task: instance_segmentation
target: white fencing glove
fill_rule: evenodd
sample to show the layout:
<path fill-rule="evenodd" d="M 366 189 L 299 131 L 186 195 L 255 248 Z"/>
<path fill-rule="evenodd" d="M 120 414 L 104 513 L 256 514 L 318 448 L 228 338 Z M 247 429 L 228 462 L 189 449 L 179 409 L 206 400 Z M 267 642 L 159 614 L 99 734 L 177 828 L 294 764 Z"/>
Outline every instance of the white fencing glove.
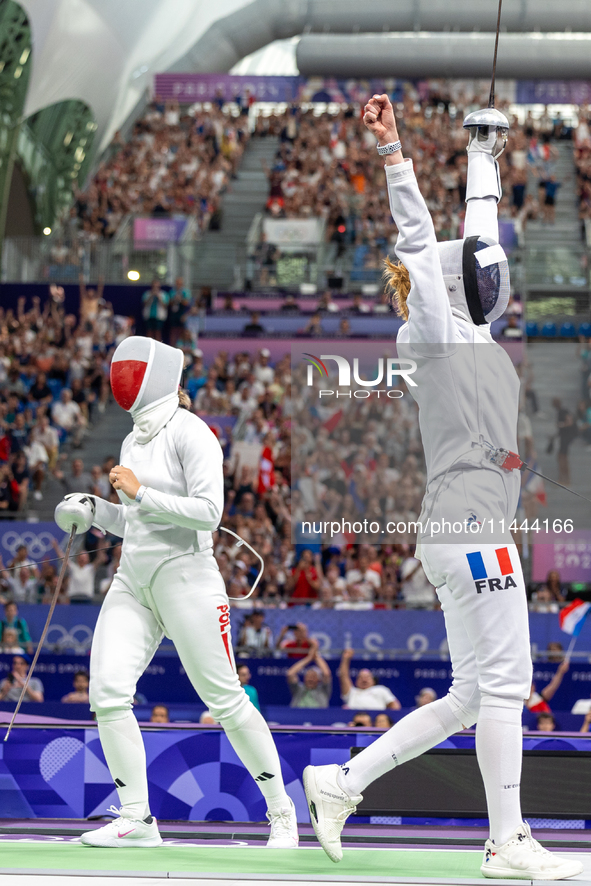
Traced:
<path fill-rule="evenodd" d="M 76 535 L 85 534 L 92 527 L 95 516 L 96 506 L 92 496 L 81 493 L 73 493 L 66 496 L 56 507 L 54 515 L 55 521 L 61 530 L 70 533 L 73 526 L 76 526 Z"/>
<path fill-rule="evenodd" d="M 491 155 L 496 159 L 503 153 L 507 141 L 509 130 L 509 122 L 506 116 L 496 109 L 487 108 L 471 112 L 464 120 L 463 127 L 469 131 L 470 136 L 467 148 L 468 153 L 482 153 Z M 497 149 L 499 138 L 501 142 L 501 149 Z"/>

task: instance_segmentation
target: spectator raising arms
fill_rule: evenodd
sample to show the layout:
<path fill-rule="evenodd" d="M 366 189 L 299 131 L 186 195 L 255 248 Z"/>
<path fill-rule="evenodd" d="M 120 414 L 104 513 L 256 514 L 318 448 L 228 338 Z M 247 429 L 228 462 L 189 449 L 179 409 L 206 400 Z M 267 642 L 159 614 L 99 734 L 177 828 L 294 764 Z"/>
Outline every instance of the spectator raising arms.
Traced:
<path fill-rule="evenodd" d="M 291 707 L 298 708 L 325 708 L 329 707 L 332 690 L 332 676 L 329 666 L 319 653 L 317 640 L 312 640 L 310 650 L 306 656 L 298 661 L 289 668 L 286 675 L 289 688 L 292 696 Z M 303 675 L 303 679 L 299 678 Z"/>
<path fill-rule="evenodd" d="M 561 685 L 564 676 L 569 669 L 569 659 L 564 659 L 560 664 L 551 682 L 538 693 L 534 683 L 532 683 L 530 696 L 525 703 L 527 708 L 534 713 L 550 713 L 551 709 L 549 703 Z"/>
<path fill-rule="evenodd" d="M 344 703 L 344 707 L 352 709 L 383 710 L 387 709 L 396 710 L 401 709 L 401 704 L 391 690 L 384 686 L 378 685 L 371 671 L 365 668 L 360 670 L 353 685 L 350 674 L 350 662 L 354 655 L 354 649 L 344 649 L 337 673 L 340 681 L 341 697 Z"/>

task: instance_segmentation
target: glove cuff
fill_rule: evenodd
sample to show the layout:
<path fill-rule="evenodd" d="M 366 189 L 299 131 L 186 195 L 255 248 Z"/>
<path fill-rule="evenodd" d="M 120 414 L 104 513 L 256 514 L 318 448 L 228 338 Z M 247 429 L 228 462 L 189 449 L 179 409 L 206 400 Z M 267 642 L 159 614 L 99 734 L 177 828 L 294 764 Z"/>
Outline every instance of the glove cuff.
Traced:
<path fill-rule="evenodd" d="M 491 154 L 478 151 L 468 152 L 468 168 L 466 198 L 466 202 L 473 199 L 481 199 L 494 196 L 498 204 L 502 195 L 499 170 L 498 164 Z"/>

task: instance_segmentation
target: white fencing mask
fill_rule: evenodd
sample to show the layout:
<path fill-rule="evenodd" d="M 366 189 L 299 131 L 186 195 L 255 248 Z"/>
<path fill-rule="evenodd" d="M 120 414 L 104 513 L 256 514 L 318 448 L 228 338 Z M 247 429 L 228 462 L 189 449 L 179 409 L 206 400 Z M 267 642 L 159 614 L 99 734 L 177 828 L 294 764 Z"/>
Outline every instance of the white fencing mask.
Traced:
<path fill-rule="evenodd" d="M 145 443 L 154 437 L 170 419 L 178 406 L 178 390 L 184 363 L 183 351 L 154 340 L 139 336 L 132 336 L 122 341 L 116 350 L 111 364 L 110 377 L 113 395 L 117 403 L 132 415 L 134 422 L 134 436 L 138 442 Z"/>
<path fill-rule="evenodd" d="M 510 294 L 510 281 L 508 260 L 503 248 L 491 238 L 474 236 L 461 240 L 438 243 L 439 256 L 450 304 L 476 325 L 488 324 L 502 316 L 508 305 Z"/>

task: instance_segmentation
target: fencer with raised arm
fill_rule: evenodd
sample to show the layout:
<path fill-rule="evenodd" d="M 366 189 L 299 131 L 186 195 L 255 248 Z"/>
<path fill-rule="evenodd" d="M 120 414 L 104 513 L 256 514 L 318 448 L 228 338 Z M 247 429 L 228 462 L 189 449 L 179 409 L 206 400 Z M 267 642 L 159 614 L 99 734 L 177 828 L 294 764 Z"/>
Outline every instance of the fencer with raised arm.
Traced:
<path fill-rule="evenodd" d="M 306 768 L 304 782 L 316 835 L 333 862 L 342 859 L 340 836 L 345 821 L 362 798 L 362 791 L 379 776 L 428 750 L 463 728 L 477 724 L 476 752 L 486 791 L 490 828 L 481 870 L 486 878 L 559 879 L 580 874 L 583 865 L 548 853 L 533 839 L 520 811 L 523 700 L 529 695 L 532 671 L 525 587 L 518 553 L 508 530 L 517 506 L 520 482 L 518 473 L 505 471 L 490 460 L 490 446 L 516 451 L 519 380 L 508 354 L 491 338 L 490 323 L 503 314 L 509 299 L 508 261 L 498 242 L 497 204 L 501 195 L 496 153 L 499 131 L 505 133 L 509 123 L 498 113 L 494 125 L 472 126 L 469 133 L 465 231 L 463 240 L 438 244 L 430 214 L 418 186 L 411 159 L 403 158 L 392 106 L 386 95 L 372 97 L 365 109 L 365 122 L 387 154 L 385 171 L 391 211 L 399 231 L 395 250 L 400 264 L 388 263 L 399 309 L 405 320 L 397 338 L 398 353 L 417 362 L 410 391 L 419 408 L 419 422 L 428 473 L 417 550 L 429 580 L 435 585 L 444 614 L 454 680 L 447 696 L 412 712 L 346 764 Z"/>
<path fill-rule="evenodd" d="M 124 340 L 115 351 L 110 371 L 114 399 L 133 416 L 133 430 L 123 441 L 119 463 L 109 475 L 121 503 L 115 504 L 89 496 L 70 496 L 56 508 L 56 521 L 63 528 L 88 509 L 87 522 L 123 539 L 121 562 L 99 614 L 92 645 L 90 665 L 90 701 L 97 720 L 101 744 L 122 805 L 116 821 L 82 836 L 82 844 L 94 846 L 152 846 L 161 843 L 156 822 L 150 813 L 144 744 L 132 707 L 137 681 L 149 664 L 164 634 L 174 642 L 184 669 L 203 702 L 222 726 L 236 753 L 263 793 L 271 826 L 270 847 L 294 848 L 298 841 L 295 808 L 284 787 L 278 754 L 267 724 L 241 687 L 236 671 L 231 641 L 229 603 L 223 580 L 213 554 L 212 532 L 218 527 L 223 509 L 222 450 L 215 435 L 202 420 L 179 405 L 179 385 L 183 364 L 183 351 L 137 335 Z"/>

